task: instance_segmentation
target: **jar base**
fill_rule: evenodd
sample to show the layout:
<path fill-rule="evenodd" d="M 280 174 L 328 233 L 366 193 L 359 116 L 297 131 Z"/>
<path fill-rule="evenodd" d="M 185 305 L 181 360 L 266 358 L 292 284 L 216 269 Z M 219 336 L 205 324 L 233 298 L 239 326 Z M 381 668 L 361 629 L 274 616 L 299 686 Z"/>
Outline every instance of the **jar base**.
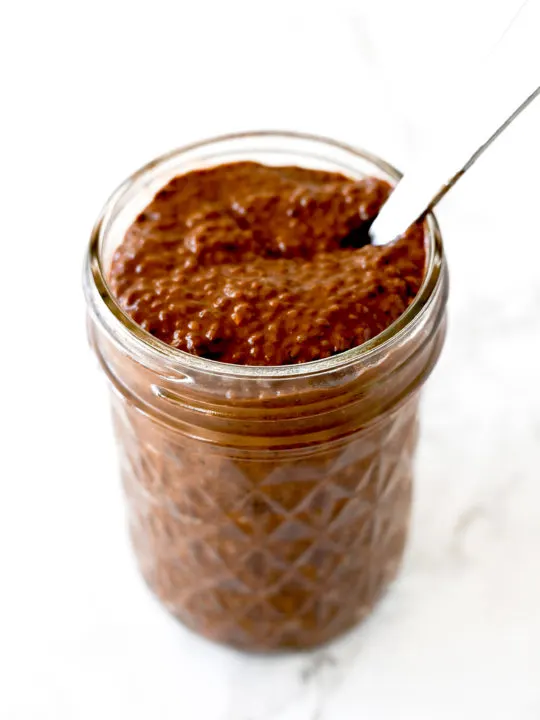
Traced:
<path fill-rule="evenodd" d="M 265 628 L 256 628 L 252 625 L 249 631 L 240 627 L 236 623 L 224 624 L 221 630 L 216 630 L 215 626 L 210 629 L 198 620 L 190 618 L 186 613 L 179 612 L 157 594 L 150 579 L 141 568 L 141 573 L 144 583 L 157 603 L 185 629 L 198 637 L 224 647 L 250 654 L 275 654 L 313 651 L 324 647 L 353 631 L 364 623 L 376 610 L 378 605 L 391 589 L 401 569 L 402 557 L 398 562 L 394 563 L 391 572 L 387 572 L 383 582 L 373 594 L 369 601 L 346 615 L 338 615 L 327 625 L 318 629 L 301 630 L 296 627 L 289 630 L 282 628 L 267 633 Z M 294 622 L 298 627 L 298 621 L 291 620 L 291 626 Z"/>

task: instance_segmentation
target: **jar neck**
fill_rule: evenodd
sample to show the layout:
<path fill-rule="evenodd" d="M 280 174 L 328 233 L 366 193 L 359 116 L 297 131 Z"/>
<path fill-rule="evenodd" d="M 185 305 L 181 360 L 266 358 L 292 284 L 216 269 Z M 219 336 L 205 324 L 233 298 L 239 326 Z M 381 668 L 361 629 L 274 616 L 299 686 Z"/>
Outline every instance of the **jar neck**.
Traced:
<path fill-rule="evenodd" d="M 308 363 L 302 367 L 305 373 L 287 377 L 269 378 L 263 376 L 248 378 L 229 376 L 218 371 L 201 373 L 186 365 L 179 371 L 173 372 L 156 362 L 144 362 L 130 354 L 94 321 L 89 323 L 90 337 L 102 365 L 118 392 L 129 399 L 130 404 L 163 425 L 189 436 L 235 446 L 296 446 L 336 440 L 372 423 L 376 423 L 417 391 L 430 373 L 440 353 L 445 333 L 445 308 L 447 293 L 447 275 L 445 270 L 431 300 L 417 322 L 366 359 L 314 374 Z"/>

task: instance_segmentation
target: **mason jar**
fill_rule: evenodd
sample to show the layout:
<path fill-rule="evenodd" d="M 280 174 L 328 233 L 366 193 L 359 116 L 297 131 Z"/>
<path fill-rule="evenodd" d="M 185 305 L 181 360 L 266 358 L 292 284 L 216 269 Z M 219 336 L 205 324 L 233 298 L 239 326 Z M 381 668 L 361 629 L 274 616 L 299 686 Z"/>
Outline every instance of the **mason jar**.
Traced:
<path fill-rule="evenodd" d="M 356 180 L 370 174 L 394 183 L 401 177 L 394 168 L 369 153 L 325 139 L 290 133 L 263 132 L 222 137 L 191 145 L 158 158 L 128 178 L 107 202 L 92 233 L 84 272 L 90 342 L 108 379 L 131 539 L 142 575 L 163 606 L 188 627 L 213 640 L 250 650 L 311 647 L 327 642 L 365 618 L 397 573 L 406 543 L 410 515 L 414 455 L 417 438 L 419 392 L 439 356 L 444 339 L 448 281 L 440 233 L 434 216 L 426 217 L 426 270 L 420 291 L 408 309 L 385 331 L 362 345 L 325 359 L 289 366 L 240 366 L 200 358 L 166 345 L 141 328 L 120 309 L 106 281 L 111 258 L 130 224 L 164 185 L 176 175 L 223 163 L 250 160 L 272 165 L 296 165 L 342 173 Z"/>

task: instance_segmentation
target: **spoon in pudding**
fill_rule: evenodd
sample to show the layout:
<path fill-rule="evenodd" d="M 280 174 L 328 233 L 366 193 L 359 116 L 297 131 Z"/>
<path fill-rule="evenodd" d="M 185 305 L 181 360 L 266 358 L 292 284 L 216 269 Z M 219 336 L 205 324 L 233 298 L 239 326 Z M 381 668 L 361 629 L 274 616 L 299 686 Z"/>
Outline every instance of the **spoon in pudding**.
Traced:
<path fill-rule="evenodd" d="M 476 161 L 481 155 L 540 93 L 540 53 L 538 49 L 538 34 L 540 27 L 540 0 L 528 0 L 522 6 L 485 62 L 472 71 L 461 82 L 457 93 L 448 92 L 432 140 L 425 148 L 421 157 L 410 171 L 406 172 L 382 208 L 369 231 L 371 243 L 379 246 L 391 243 L 434 207 Z"/>

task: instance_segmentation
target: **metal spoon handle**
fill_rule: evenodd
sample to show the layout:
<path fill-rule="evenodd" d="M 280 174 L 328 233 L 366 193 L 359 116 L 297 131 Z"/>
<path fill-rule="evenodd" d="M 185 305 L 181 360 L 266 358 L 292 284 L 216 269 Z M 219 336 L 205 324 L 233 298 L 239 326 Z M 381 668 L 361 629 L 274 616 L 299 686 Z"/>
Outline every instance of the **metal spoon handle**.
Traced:
<path fill-rule="evenodd" d="M 540 56 L 538 41 L 540 34 L 540 0 L 530 0 L 524 3 L 508 28 L 485 62 L 460 82 L 458 93 L 448 92 L 432 141 L 426 145 L 423 156 L 410 172 L 406 172 L 373 224 L 370 233 L 374 245 L 383 245 L 391 242 L 427 211 L 431 210 L 492 143 L 540 93 Z"/>

